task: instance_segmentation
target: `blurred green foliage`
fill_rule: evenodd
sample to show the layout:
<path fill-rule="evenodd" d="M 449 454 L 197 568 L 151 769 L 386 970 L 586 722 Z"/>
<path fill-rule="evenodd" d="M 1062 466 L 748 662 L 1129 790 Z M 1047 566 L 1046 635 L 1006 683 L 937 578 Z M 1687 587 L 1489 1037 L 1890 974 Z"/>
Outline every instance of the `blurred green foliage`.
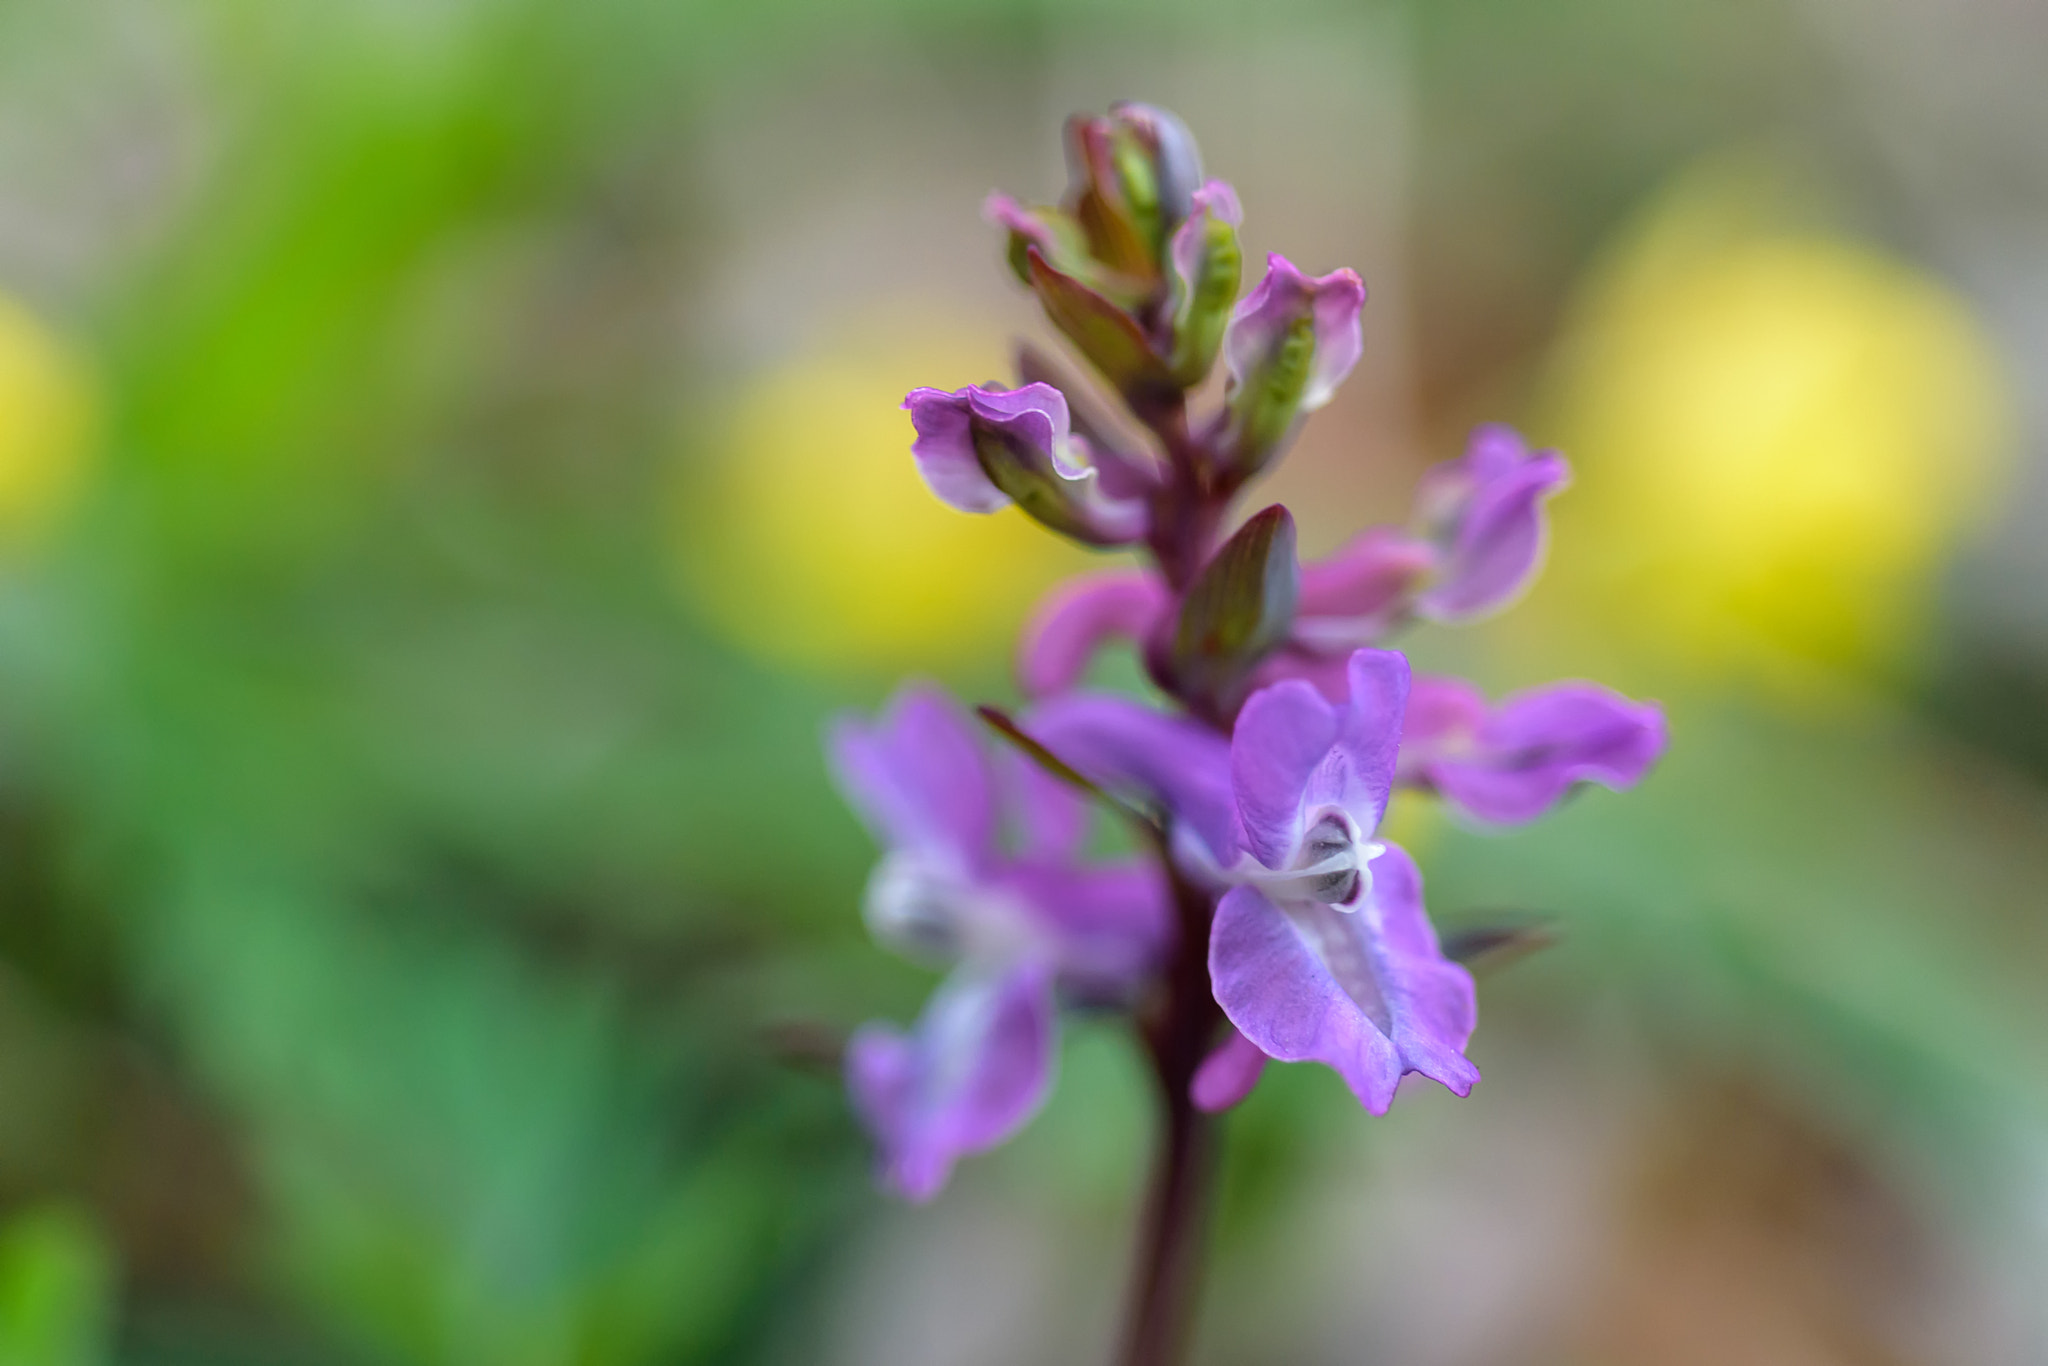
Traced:
<path fill-rule="evenodd" d="M 51 1207 L 18 1212 L 0 1230 L 0 1362 L 8 1366 L 97 1366 L 107 1360 L 112 1288 L 109 1253 L 96 1229 L 76 1211 Z"/>

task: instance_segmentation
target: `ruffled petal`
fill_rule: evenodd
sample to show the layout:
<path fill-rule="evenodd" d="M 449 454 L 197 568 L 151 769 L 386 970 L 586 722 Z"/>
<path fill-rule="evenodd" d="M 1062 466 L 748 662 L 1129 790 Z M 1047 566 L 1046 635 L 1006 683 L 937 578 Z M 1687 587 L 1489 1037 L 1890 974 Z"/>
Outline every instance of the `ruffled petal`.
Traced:
<path fill-rule="evenodd" d="M 1432 679 L 1419 686 L 1402 748 L 1403 778 L 1435 789 L 1453 804 L 1480 820 L 1502 824 L 1523 823 L 1542 815 L 1583 782 L 1623 791 L 1643 778 L 1668 742 L 1664 717 L 1657 706 L 1632 701 L 1592 683 L 1564 683 L 1524 692 L 1490 710 L 1477 690 L 1459 680 Z"/>
<path fill-rule="evenodd" d="M 1176 830 L 1192 834 L 1216 864 L 1233 862 L 1236 852 L 1228 740 L 1194 721 L 1158 712 L 1128 699 L 1098 694 L 1071 694 L 1036 707 L 1025 720 L 1025 730 L 1057 756 L 1096 783 L 1161 806 L 1172 816 Z"/>
<path fill-rule="evenodd" d="M 1087 459 L 1087 444 L 1072 434 L 1066 397 L 1050 383 L 1029 383 L 1011 391 L 974 385 L 951 393 L 927 387 L 914 390 L 903 400 L 916 432 L 911 451 L 926 485 L 945 503 L 967 513 L 991 513 L 1015 501 L 1045 525 L 1093 545 L 1123 544 L 1143 537 L 1148 515 L 1143 500 L 1110 498 Z"/>
<path fill-rule="evenodd" d="M 1222 348 L 1233 382 L 1242 385 L 1269 362 L 1297 320 L 1306 316 L 1311 322 L 1314 354 L 1296 412 L 1309 413 L 1325 405 L 1363 354 L 1361 314 L 1367 291 L 1356 273 L 1344 268 L 1322 277 L 1308 277 L 1284 257 L 1271 253 L 1262 282 L 1237 306 Z"/>
<path fill-rule="evenodd" d="M 1404 852 L 1391 845 L 1373 864 L 1373 894 L 1353 913 L 1314 903 L 1278 907 L 1253 886 L 1236 887 L 1221 900 L 1211 936 L 1210 967 L 1216 999 L 1234 1026 L 1258 1049 L 1276 1060 L 1321 1062 L 1337 1070 L 1370 1113 L 1386 1113 L 1402 1074 L 1420 1072 L 1460 1095 L 1468 1094 L 1480 1075 L 1462 1052 L 1476 1022 L 1476 999 L 1470 974 L 1443 957 L 1423 909 L 1420 876 Z"/>
<path fill-rule="evenodd" d="M 1430 472 L 1418 492 L 1418 506 L 1442 550 L 1445 560 L 1438 579 L 1416 602 L 1420 614 L 1441 621 L 1467 620 L 1497 610 L 1522 592 L 1540 564 L 1548 537 L 1543 502 L 1569 482 L 1569 468 L 1561 455 L 1551 451 L 1530 453 L 1521 438 L 1508 427 L 1484 425 L 1475 432 L 1465 457 Z"/>
<path fill-rule="evenodd" d="M 930 1200 L 943 1187 L 957 1158 L 996 1146 L 1018 1132 L 1049 1093 L 1056 1049 L 1056 1013 L 1051 966 L 1029 961 L 1000 971 L 962 969 L 940 985 L 910 1034 L 879 1024 L 862 1027 L 849 1042 L 846 1078 L 854 1108 L 880 1147 L 879 1176 L 885 1186 L 914 1201 Z"/>
<path fill-rule="evenodd" d="M 1140 569 L 1118 569 L 1076 577 L 1058 586 L 1038 605 L 1022 633 L 1017 668 L 1020 685 L 1027 696 L 1044 697 L 1066 691 L 1078 683 L 1098 648 L 1115 638 L 1143 639 L 1171 598 L 1156 575 Z"/>
<path fill-rule="evenodd" d="M 988 478 L 975 451 L 971 411 L 965 390 L 957 394 L 931 388 L 918 388 L 907 396 L 902 406 L 910 412 L 916 435 L 911 452 L 928 487 L 942 502 L 962 512 L 988 514 L 1007 506 L 1012 500 Z"/>
<path fill-rule="evenodd" d="M 828 762 L 843 793 L 884 844 L 918 853 L 964 872 L 984 866 L 994 851 L 996 818 L 993 774 L 972 722 L 949 696 L 929 685 L 911 684 L 901 689 L 877 723 L 843 717 L 832 726 L 827 739 Z"/>
<path fill-rule="evenodd" d="M 1263 1073 L 1268 1057 L 1233 1027 L 1227 1038 L 1212 1051 L 1199 1067 L 1191 1082 L 1190 1095 L 1196 1107 L 1206 1112 L 1218 1112 L 1232 1108 L 1249 1096 Z"/>

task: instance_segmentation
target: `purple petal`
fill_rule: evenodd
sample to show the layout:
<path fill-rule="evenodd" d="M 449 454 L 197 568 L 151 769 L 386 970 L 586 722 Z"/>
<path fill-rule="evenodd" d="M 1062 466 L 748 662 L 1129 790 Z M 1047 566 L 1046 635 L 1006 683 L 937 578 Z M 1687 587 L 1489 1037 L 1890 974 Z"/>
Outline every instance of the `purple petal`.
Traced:
<path fill-rule="evenodd" d="M 1027 696 L 1042 697 L 1066 691 L 1079 681 L 1097 649 L 1110 638 L 1143 638 L 1171 598 L 1157 576 L 1145 570 L 1119 569 L 1080 576 L 1058 586 L 1039 604 L 1022 635 L 1017 666 L 1020 685 Z"/>
<path fill-rule="evenodd" d="M 1016 1133 L 1039 1108 L 1049 1091 L 1055 1050 L 1056 1013 L 1051 967 L 1029 961 L 1000 972 L 961 970 L 940 985 L 910 1035 L 884 1025 L 868 1025 L 855 1033 L 847 1052 L 847 1082 L 854 1107 L 880 1147 L 880 1177 L 884 1184 L 912 1201 L 927 1201 L 940 1191 L 958 1157 L 996 1146 Z"/>
<path fill-rule="evenodd" d="M 1016 435 L 1026 445 L 1042 453 L 1048 465 L 1063 479 L 1078 480 L 1090 475 L 1089 465 L 1075 458 L 1069 409 L 1064 393 L 1047 383 L 1035 383 L 1008 390 L 971 386 L 965 391 L 974 416 L 990 427 Z"/>
<path fill-rule="evenodd" d="M 1306 789 L 1315 770 L 1329 757 L 1337 739 L 1340 713 L 1312 687 L 1298 680 L 1283 682 L 1254 693 L 1240 711 L 1230 744 L 1231 781 L 1245 845 L 1262 864 L 1275 869 L 1286 867 L 1302 835 Z"/>
<path fill-rule="evenodd" d="M 1082 774 L 1111 790 L 1131 793 L 1167 808 L 1177 828 L 1193 835 L 1217 864 L 1233 862 L 1236 853 L 1228 741 L 1192 719 L 1166 715 L 1125 698 L 1096 694 L 1070 694 L 1036 707 L 1025 720 L 1026 731 Z"/>
<path fill-rule="evenodd" d="M 983 866 L 993 853 L 996 822 L 992 773 L 973 724 L 950 698 L 933 686 L 913 684 L 902 688 L 877 724 L 844 717 L 833 725 L 827 739 L 828 760 L 840 788 L 882 842 L 894 848 L 930 855 L 963 872 Z"/>
<path fill-rule="evenodd" d="M 1210 945 L 1210 967 L 1216 1000 L 1248 1042 L 1276 1060 L 1323 1062 L 1339 1073 L 1371 1113 L 1386 1113 L 1402 1074 L 1418 1071 L 1460 1095 L 1468 1094 L 1479 1073 L 1462 1052 L 1476 1021 L 1476 998 L 1469 973 L 1443 958 L 1422 905 L 1420 877 L 1406 853 L 1391 845 L 1373 864 L 1373 893 L 1357 911 L 1348 913 L 1314 902 L 1281 909 L 1250 886 L 1234 888 L 1219 905 Z"/>
<path fill-rule="evenodd" d="M 1544 552 L 1548 525 L 1541 504 L 1569 481 L 1569 470 L 1562 456 L 1548 451 L 1530 454 L 1518 434 L 1503 426 L 1484 426 L 1475 432 L 1465 457 L 1429 472 L 1418 492 L 1418 506 L 1446 556 L 1442 575 L 1417 603 L 1422 614 L 1443 621 L 1470 619 L 1498 609 L 1519 594 L 1536 571 Z"/>
<path fill-rule="evenodd" d="M 1012 501 L 986 475 L 975 450 L 967 391 L 951 393 L 932 388 L 918 388 L 907 396 L 902 406 L 910 412 L 916 436 L 911 451 L 926 484 L 942 502 L 963 512 L 986 514 L 999 510 Z"/>
<path fill-rule="evenodd" d="M 1254 692 L 1240 713 L 1231 747 L 1233 788 L 1244 843 L 1268 869 L 1288 867 L 1308 821 L 1318 809 L 1337 807 L 1348 813 L 1360 838 L 1369 837 L 1384 814 L 1394 776 L 1409 679 L 1408 660 L 1397 651 L 1359 650 L 1345 662 L 1343 702 L 1333 704 L 1327 689 L 1297 676 Z"/>
<path fill-rule="evenodd" d="M 1019 895 L 1048 936 L 1063 984 L 1090 997 L 1121 999 L 1156 967 L 1173 935 L 1169 891 L 1156 863 L 1146 858 L 1112 864 L 1081 868 L 1040 865 L 1015 868 L 1003 878 L 1003 886 Z"/>
<path fill-rule="evenodd" d="M 1393 527 L 1377 527 L 1360 534 L 1329 558 L 1303 567 L 1293 638 L 1302 649 L 1319 653 L 1346 653 L 1361 646 L 1372 645 L 1401 622 L 1409 610 L 1414 592 L 1438 561 L 1437 551 L 1428 543 Z"/>
<path fill-rule="evenodd" d="M 1347 665 L 1348 701 L 1340 726 L 1336 751 L 1314 776 L 1305 797 L 1312 803 L 1337 805 L 1351 813 L 1364 833 L 1370 833 L 1383 817 L 1396 771 L 1401 732 L 1410 684 L 1410 665 L 1399 651 L 1361 649 L 1352 654 Z"/>
<path fill-rule="evenodd" d="M 1191 1082 L 1190 1095 L 1196 1107 L 1206 1112 L 1219 1112 L 1233 1107 L 1249 1096 L 1263 1072 L 1268 1057 L 1233 1027 L 1227 1038 L 1211 1052 L 1198 1069 Z"/>
<path fill-rule="evenodd" d="M 1448 800 L 1479 820 L 1503 824 L 1523 823 L 1542 815 L 1581 783 L 1593 782 L 1618 791 L 1642 779 L 1666 746 L 1665 720 L 1657 706 L 1633 702 L 1592 683 L 1565 683 L 1522 693 L 1490 711 L 1476 690 L 1456 680 L 1431 680 L 1416 692 L 1428 703 L 1416 709 L 1403 747 L 1402 774 L 1436 789 Z"/>
<path fill-rule="evenodd" d="M 1224 341 L 1224 356 L 1233 381 L 1241 384 L 1284 338 L 1292 321 L 1307 312 L 1313 319 L 1315 345 L 1309 380 L 1297 410 L 1307 414 L 1325 405 L 1363 353 L 1361 315 L 1366 289 L 1356 273 L 1345 268 L 1319 278 L 1307 277 L 1284 257 L 1272 253 L 1262 282 L 1238 305 Z"/>
<path fill-rule="evenodd" d="M 1466 751 L 1489 710 L 1482 692 L 1474 685 L 1460 678 L 1424 675 L 1413 679 L 1404 718 L 1399 759 L 1399 781 L 1419 781 L 1423 767 L 1446 755 Z"/>

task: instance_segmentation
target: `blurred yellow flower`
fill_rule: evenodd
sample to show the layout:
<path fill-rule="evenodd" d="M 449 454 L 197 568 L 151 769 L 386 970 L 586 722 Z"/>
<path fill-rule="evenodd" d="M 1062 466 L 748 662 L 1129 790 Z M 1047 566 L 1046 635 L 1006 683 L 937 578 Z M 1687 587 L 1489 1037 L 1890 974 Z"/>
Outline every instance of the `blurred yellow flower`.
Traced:
<path fill-rule="evenodd" d="M 0 293 L 0 545 L 17 546 L 34 540 L 51 527 L 72 502 L 84 479 L 93 416 L 92 393 L 79 364 L 39 320 L 4 293 Z"/>
<path fill-rule="evenodd" d="M 916 320 L 809 354 L 752 382 L 740 392 L 706 458 L 681 480 L 677 525 L 686 590 L 708 619 L 746 650 L 777 663 L 827 671 L 951 666 L 1004 658 L 1022 615 L 1052 580 L 1101 560 L 1067 545 L 1011 509 L 983 518 L 943 507 L 924 486 L 910 456 L 913 427 L 899 403 L 918 384 L 954 388 L 999 377 L 1009 369 L 1001 339 Z"/>
<path fill-rule="evenodd" d="M 1955 539 L 1985 507 L 2001 467 L 2008 410 L 1993 352 L 1965 302 L 1939 282 L 1872 248 L 1796 219 L 1773 167 L 1741 159 L 1710 163 L 1679 179 L 1592 278 L 1575 312 L 1550 394 L 1551 432 L 1582 471 L 1578 493 L 1560 505 L 1560 568 L 1588 570 L 1625 614 L 1629 637 L 1667 648 L 1693 668 L 1795 675 L 1814 666 L 1871 667 L 1895 660 L 1924 623 L 1933 570 Z"/>

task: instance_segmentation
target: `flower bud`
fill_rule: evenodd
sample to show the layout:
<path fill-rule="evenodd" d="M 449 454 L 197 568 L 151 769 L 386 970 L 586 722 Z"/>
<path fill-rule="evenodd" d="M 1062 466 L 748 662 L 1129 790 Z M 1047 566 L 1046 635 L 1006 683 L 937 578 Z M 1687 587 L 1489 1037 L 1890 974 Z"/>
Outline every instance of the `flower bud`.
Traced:
<path fill-rule="evenodd" d="M 942 501 L 964 512 L 991 513 L 1014 502 L 1040 523 L 1085 544 L 1110 547 L 1143 538 L 1148 514 L 1142 500 L 1109 498 L 1099 486 L 1095 469 L 1087 463 L 1088 444 L 1072 434 L 1065 396 L 1048 384 L 1034 383 L 1009 391 L 975 386 L 951 393 L 931 388 L 912 390 L 904 402 L 918 434 L 911 451 L 927 484 Z"/>
<path fill-rule="evenodd" d="M 1098 371 L 1135 407 L 1140 408 L 1177 391 L 1167 367 L 1133 315 L 1080 280 L 1057 270 L 1034 245 L 1025 249 L 1030 281 L 1049 320 Z"/>
<path fill-rule="evenodd" d="M 1194 387 L 1207 376 L 1219 351 L 1241 280 L 1243 259 L 1237 232 L 1243 214 L 1232 187 L 1221 181 L 1211 181 L 1193 194 L 1190 212 L 1175 230 L 1169 247 L 1170 303 L 1173 338 L 1171 364 L 1174 380 L 1184 387 Z"/>
<path fill-rule="evenodd" d="M 1259 472 L 1283 446 L 1298 418 L 1325 405 L 1363 352 L 1361 313 L 1366 291 L 1357 274 L 1345 268 L 1319 278 L 1307 277 L 1283 257 L 1272 254 L 1262 283 L 1238 305 L 1223 340 L 1223 354 L 1232 379 L 1227 404 L 1231 426 L 1229 458 L 1231 471 L 1241 480 Z"/>
<path fill-rule="evenodd" d="M 1213 716 L 1228 716 L 1243 697 L 1246 684 L 1256 666 L 1286 639 L 1296 611 L 1299 589 L 1295 525 L 1287 509 L 1276 504 L 1251 517 L 1216 553 L 1184 595 L 1177 618 L 1160 624 L 1172 630 L 1149 645 L 1149 653 L 1162 664 L 1176 691 Z"/>
<path fill-rule="evenodd" d="M 1115 105 L 1107 118 L 1076 115 L 1067 124 L 1070 188 L 1066 207 L 1085 232 L 1095 258 L 1111 269 L 1148 282 L 1159 281 L 1167 240 L 1189 214 L 1201 173 L 1199 154 L 1191 135 L 1176 117 L 1152 106 L 1128 103 Z"/>
<path fill-rule="evenodd" d="M 1176 116 L 1161 108 L 1137 102 L 1122 102 L 1111 106 L 1111 119 L 1120 123 L 1144 152 L 1154 184 L 1162 222 L 1162 234 L 1169 234 L 1191 213 L 1198 187 L 1204 182 L 1200 151 L 1190 131 Z"/>

